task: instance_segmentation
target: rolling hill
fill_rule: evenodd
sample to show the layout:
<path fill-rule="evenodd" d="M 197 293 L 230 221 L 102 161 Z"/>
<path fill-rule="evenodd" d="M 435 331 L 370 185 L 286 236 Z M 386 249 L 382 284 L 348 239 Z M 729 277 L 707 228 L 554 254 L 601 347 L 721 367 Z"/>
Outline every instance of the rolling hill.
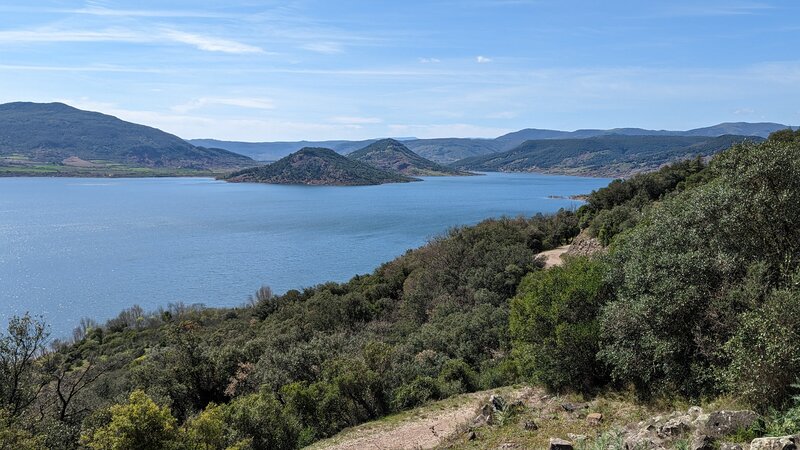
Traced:
<path fill-rule="evenodd" d="M 273 163 L 267 165 L 241 170 L 224 177 L 227 182 L 251 182 L 277 184 L 334 185 L 352 186 L 361 185 L 374 185 L 388 183 L 416 181 L 415 179 L 398 174 L 378 169 L 369 165 L 343 156 L 330 149 L 306 147 Z"/>
<path fill-rule="evenodd" d="M 734 123 L 722 123 L 712 126 L 681 131 L 667 130 L 653 130 L 637 128 L 589 129 L 569 131 L 530 128 L 517 131 L 492 139 L 454 138 L 424 139 L 407 138 L 397 139 L 418 155 L 441 164 L 449 164 L 462 159 L 507 151 L 512 149 L 529 140 L 562 139 L 580 139 L 612 135 L 635 136 L 682 136 L 717 137 L 728 134 L 732 135 L 753 136 L 765 138 L 774 131 L 794 127 L 772 122 L 758 123 L 736 122 Z M 222 148 L 263 161 L 273 161 L 304 147 L 322 147 L 332 149 L 342 154 L 346 154 L 378 141 L 378 139 L 355 141 L 338 140 L 334 141 L 265 142 L 257 143 L 233 142 L 204 139 L 196 139 L 188 141 L 196 145 Z"/>
<path fill-rule="evenodd" d="M 194 171 L 207 172 L 231 170 L 254 165 L 253 159 L 223 149 L 198 147 L 170 134 L 157 129 L 124 121 L 109 115 L 77 109 L 61 103 L 18 103 L 0 104 L 0 168 L 6 168 L 5 172 L 23 171 L 35 168 L 62 168 L 64 174 L 70 171 L 108 173 L 129 171 L 133 169 L 152 169 L 166 171 Z"/>
<path fill-rule="evenodd" d="M 412 151 L 402 143 L 393 139 L 383 139 L 351 153 L 347 156 L 351 159 L 365 163 L 382 170 L 400 173 L 409 176 L 437 176 L 470 175 L 467 173 L 449 168 L 422 157 Z"/>
<path fill-rule="evenodd" d="M 710 156 L 746 139 L 761 141 L 760 137 L 729 135 L 714 137 L 672 136 L 636 136 L 610 135 L 579 139 L 550 139 L 530 140 L 509 151 L 484 156 L 468 158 L 454 163 L 452 167 L 465 170 L 514 172 L 541 172 L 601 176 L 626 176 L 631 174 L 655 169 L 669 162 L 688 158 Z"/>
<path fill-rule="evenodd" d="M 354 141 L 339 140 L 321 141 L 312 141 L 252 142 L 224 141 L 212 139 L 191 139 L 187 141 L 197 146 L 221 148 L 250 157 L 258 161 L 275 161 L 303 148 L 326 148 L 331 149 L 341 154 L 346 154 L 378 141 L 377 139 Z"/>

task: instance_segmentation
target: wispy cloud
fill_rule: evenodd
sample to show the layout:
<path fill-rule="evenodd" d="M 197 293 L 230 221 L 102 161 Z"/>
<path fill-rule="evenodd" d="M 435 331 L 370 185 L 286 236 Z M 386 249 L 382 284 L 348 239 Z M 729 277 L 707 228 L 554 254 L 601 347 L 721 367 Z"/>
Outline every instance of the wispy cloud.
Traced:
<path fill-rule="evenodd" d="M 775 8 L 771 5 L 760 2 L 746 2 L 727 1 L 723 2 L 694 2 L 686 4 L 674 3 L 668 3 L 666 7 L 657 12 L 659 16 L 668 17 L 694 17 L 727 16 L 752 15 L 764 12 Z"/>
<path fill-rule="evenodd" d="M 228 39 L 184 32 L 172 29 L 144 30 L 134 30 L 123 28 L 109 28 L 101 30 L 69 30 L 43 27 L 38 29 L 26 30 L 14 30 L 0 31 L 0 44 L 41 43 L 86 42 L 113 42 L 142 43 L 155 45 L 165 42 L 179 43 L 189 45 L 203 51 L 241 54 L 264 53 L 264 49 Z"/>
<path fill-rule="evenodd" d="M 441 61 L 440 59 L 436 58 L 419 58 L 419 62 L 423 64 L 431 64 L 440 63 Z"/>
<path fill-rule="evenodd" d="M 477 56 L 476 58 L 476 62 L 479 63 L 483 64 L 484 63 L 488 63 L 492 62 L 492 59 L 484 56 Z"/>
<path fill-rule="evenodd" d="M 48 9 L 43 11 L 51 12 L 109 17 L 148 17 L 171 18 L 201 18 L 224 19 L 232 19 L 245 17 L 241 14 L 236 14 L 206 11 L 174 10 L 164 10 L 152 9 L 148 10 L 138 9 L 113 9 L 105 7 L 95 6 L 89 6 L 84 8 L 68 9 Z"/>
<path fill-rule="evenodd" d="M 139 9 L 116 9 L 98 5 L 90 5 L 80 8 L 39 7 L 0 5 L 0 11 L 13 13 L 66 14 L 107 17 L 118 17 L 167 18 L 197 18 L 220 19 L 234 19 L 247 17 L 247 15 L 214 11 L 190 10 Z"/>
<path fill-rule="evenodd" d="M 255 109 L 270 110 L 275 108 L 275 104 L 271 99 L 259 98 L 201 98 L 196 100 L 172 107 L 173 112 L 186 113 L 209 106 L 217 105 L 238 107 L 240 108 Z"/>
<path fill-rule="evenodd" d="M 335 116 L 337 117 L 332 117 L 327 120 L 331 123 L 349 125 L 379 124 L 383 122 L 383 120 L 379 118 L 373 117 L 365 117 L 343 116 Z"/>
<path fill-rule="evenodd" d="M 190 45 L 204 51 L 230 53 L 235 54 L 242 54 L 265 53 L 264 50 L 258 47 L 226 39 L 212 37 L 172 30 L 164 31 L 164 35 L 174 41 Z"/>
<path fill-rule="evenodd" d="M 150 68 L 128 67 L 112 65 L 67 66 L 41 65 L 0 64 L 0 70 L 35 72 L 95 72 L 146 73 L 163 74 L 175 72 L 175 70 L 163 68 Z"/>
<path fill-rule="evenodd" d="M 335 42 L 311 42 L 301 46 L 303 49 L 318 53 L 327 54 L 335 54 L 342 53 L 344 49 L 341 43 Z"/>

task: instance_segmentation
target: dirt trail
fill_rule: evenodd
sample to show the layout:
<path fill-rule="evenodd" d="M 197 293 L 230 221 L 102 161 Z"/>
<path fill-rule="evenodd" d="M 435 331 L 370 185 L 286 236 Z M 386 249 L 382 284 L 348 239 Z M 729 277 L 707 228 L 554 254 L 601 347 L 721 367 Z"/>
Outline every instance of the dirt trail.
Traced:
<path fill-rule="evenodd" d="M 384 450 L 407 449 L 430 449 L 440 444 L 447 438 L 459 432 L 476 417 L 478 409 L 495 390 L 464 395 L 455 401 L 447 400 L 407 413 L 403 416 L 369 423 L 347 430 L 332 438 L 312 445 L 311 450 L 356 450 L 369 449 Z M 516 392 L 502 392 L 507 399 L 517 396 Z"/>
<path fill-rule="evenodd" d="M 563 261 L 561 257 L 570 247 L 570 245 L 565 245 L 555 249 L 542 252 L 537 255 L 545 258 L 545 264 L 544 268 L 549 268 L 555 266 L 559 266 L 563 264 Z"/>

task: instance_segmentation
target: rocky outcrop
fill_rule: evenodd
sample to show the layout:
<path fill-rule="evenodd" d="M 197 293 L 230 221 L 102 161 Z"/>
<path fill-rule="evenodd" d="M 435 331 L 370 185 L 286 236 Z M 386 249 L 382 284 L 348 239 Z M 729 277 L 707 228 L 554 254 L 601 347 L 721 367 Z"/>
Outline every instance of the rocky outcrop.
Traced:
<path fill-rule="evenodd" d="M 785 436 L 783 437 L 767 437 L 754 439 L 751 443 L 750 450 L 797 450 L 798 446 L 798 438 L 795 436 Z"/>
<path fill-rule="evenodd" d="M 573 444 L 569 441 L 557 438 L 551 438 L 549 444 L 549 450 L 574 450 Z"/>
<path fill-rule="evenodd" d="M 752 411 L 717 411 L 709 414 L 702 431 L 713 438 L 720 438 L 735 433 L 740 430 L 745 430 L 750 429 L 759 421 L 759 415 Z"/>
<path fill-rule="evenodd" d="M 568 250 L 563 254 L 566 256 L 589 256 L 604 251 L 604 248 L 598 239 L 594 238 L 589 235 L 587 230 L 583 230 L 573 241 Z"/>

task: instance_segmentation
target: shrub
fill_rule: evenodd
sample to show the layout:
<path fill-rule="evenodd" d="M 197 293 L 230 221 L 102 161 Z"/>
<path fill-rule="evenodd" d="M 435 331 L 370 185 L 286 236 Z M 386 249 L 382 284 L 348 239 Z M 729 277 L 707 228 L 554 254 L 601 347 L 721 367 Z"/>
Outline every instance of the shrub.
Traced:
<path fill-rule="evenodd" d="M 598 260 L 583 258 L 569 259 L 564 266 L 529 274 L 520 285 L 518 295 L 513 299 L 510 320 L 510 328 L 514 343 L 514 354 L 522 376 L 543 383 L 552 390 L 559 390 L 567 388 L 585 391 L 603 384 L 606 378 L 604 369 L 596 357 L 599 347 L 598 336 L 599 332 L 598 317 L 600 309 L 609 297 L 605 264 Z"/>
<path fill-rule="evenodd" d="M 141 390 L 136 390 L 130 394 L 127 404 L 115 405 L 110 408 L 110 422 L 105 425 L 90 431 L 82 436 L 82 443 L 90 448 L 98 450 L 139 450 L 168 449 L 177 448 L 179 432 L 176 426 L 176 420 L 171 414 L 169 408 L 159 406 Z"/>
<path fill-rule="evenodd" d="M 394 404 L 397 409 L 405 409 L 419 406 L 431 400 L 440 399 L 442 392 L 441 386 L 437 380 L 432 378 L 423 376 L 417 378 L 410 383 L 401 387 L 395 392 L 394 399 Z"/>
<path fill-rule="evenodd" d="M 773 406 L 783 407 L 790 397 L 791 383 L 795 381 L 796 368 L 800 366 L 800 293 L 792 290 L 781 290 L 773 292 L 759 308 L 742 316 L 739 327 L 731 340 L 726 344 L 726 351 L 730 354 L 732 361 L 727 372 L 727 378 L 731 391 L 737 393 L 753 404 L 762 408 Z"/>

